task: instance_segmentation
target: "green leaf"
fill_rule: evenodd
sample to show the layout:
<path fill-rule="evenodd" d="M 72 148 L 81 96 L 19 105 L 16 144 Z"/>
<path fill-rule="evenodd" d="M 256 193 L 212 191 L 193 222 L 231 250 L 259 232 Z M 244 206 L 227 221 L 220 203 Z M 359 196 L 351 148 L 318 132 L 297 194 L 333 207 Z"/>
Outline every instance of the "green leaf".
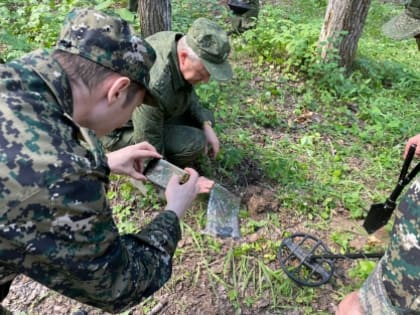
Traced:
<path fill-rule="evenodd" d="M 130 11 L 126 8 L 121 8 L 116 11 L 119 16 L 123 19 L 129 22 L 133 22 L 132 23 L 136 21 L 136 14 Z"/>

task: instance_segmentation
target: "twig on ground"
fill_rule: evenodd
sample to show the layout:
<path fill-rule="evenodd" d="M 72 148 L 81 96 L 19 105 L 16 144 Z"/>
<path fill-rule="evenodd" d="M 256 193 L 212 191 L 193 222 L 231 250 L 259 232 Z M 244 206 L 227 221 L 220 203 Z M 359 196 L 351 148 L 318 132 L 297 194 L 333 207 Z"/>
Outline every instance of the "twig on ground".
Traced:
<path fill-rule="evenodd" d="M 168 298 L 166 297 L 159 301 L 159 303 L 155 306 L 153 307 L 147 315 L 157 315 L 168 303 Z"/>

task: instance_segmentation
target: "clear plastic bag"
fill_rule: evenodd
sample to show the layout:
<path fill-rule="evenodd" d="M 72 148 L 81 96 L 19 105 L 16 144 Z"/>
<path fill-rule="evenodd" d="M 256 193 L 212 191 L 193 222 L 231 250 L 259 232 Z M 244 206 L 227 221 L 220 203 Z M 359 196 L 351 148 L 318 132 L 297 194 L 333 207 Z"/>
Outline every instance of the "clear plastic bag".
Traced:
<path fill-rule="evenodd" d="M 240 234 L 239 221 L 238 217 L 241 200 L 222 186 L 216 183 L 210 193 L 207 209 L 207 219 L 206 226 L 203 232 L 212 235 L 220 237 L 226 237 L 239 238 Z"/>
<path fill-rule="evenodd" d="M 206 226 L 203 232 L 210 235 L 221 237 L 231 237 L 236 239 L 240 237 L 240 233 L 238 215 L 241 200 L 222 186 L 216 183 L 210 193 L 207 209 L 207 221 Z M 170 178 L 175 174 L 181 177 L 181 182 L 187 181 L 189 174 L 178 167 L 162 159 L 156 159 L 149 162 L 144 173 L 147 178 L 154 184 L 164 189 L 165 189 Z"/>

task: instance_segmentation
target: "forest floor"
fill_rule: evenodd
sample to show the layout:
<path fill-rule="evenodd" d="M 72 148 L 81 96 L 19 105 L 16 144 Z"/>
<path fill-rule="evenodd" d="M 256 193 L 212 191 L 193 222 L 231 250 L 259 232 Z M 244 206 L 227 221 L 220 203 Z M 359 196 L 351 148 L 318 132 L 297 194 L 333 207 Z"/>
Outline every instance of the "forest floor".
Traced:
<path fill-rule="evenodd" d="M 242 198 L 242 207 L 247 210 L 254 221 L 265 220 L 268 213 L 277 214 L 281 229 L 272 225 L 255 228 L 255 232 L 237 240 L 227 239 L 218 239 L 219 249 L 217 256 L 212 252 L 211 263 L 205 256 L 207 250 L 197 251 L 194 238 L 189 232 L 180 242 L 178 247 L 182 253 L 182 258 L 175 260 L 172 279 L 168 284 L 154 295 L 152 306 L 146 307 L 141 304 L 122 314 L 141 315 L 145 314 L 152 315 L 194 315 L 273 314 L 298 315 L 308 313 L 292 305 L 285 305 L 282 311 L 273 311 L 269 308 L 272 302 L 269 294 L 260 293 L 260 298 L 254 304 L 241 303 L 240 308 L 236 307 L 230 298 L 225 286 L 214 282 L 210 274 L 222 275 L 223 263 L 228 251 L 234 247 L 246 243 L 252 244 L 264 239 L 274 241 L 284 239 L 284 233 L 305 232 L 317 236 L 331 247 L 329 234 L 333 231 L 348 232 L 354 234 L 350 247 L 361 248 L 368 243 L 385 243 L 387 238 L 386 233 L 379 231 L 369 238 L 359 230 L 362 222 L 351 219 L 347 210 L 338 208 L 333 210 L 333 218 L 328 229 L 317 229 L 317 223 L 308 226 L 306 218 L 289 209 L 281 209 L 274 193 L 276 189 L 271 181 L 261 180 L 259 166 L 250 159 L 245 159 L 236 172 L 246 171 L 247 177 L 236 177 L 235 183 L 225 174 L 216 174 L 217 181 Z M 102 315 L 109 314 L 67 298 L 21 275 L 16 278 L 7 297 L 1 304 L 16 314 L 45 315 L 49 314 L 60 315 L 67 315 L 79 310 L 84 310 L 90 315 Z M 337 303 L 337 288 L 351 285 L 352 280 L 346 272 L 354 262 L 346 260 L 337 260 L 335 274 L 332 282 L 316 288 L 318 298 L 312 301 L 312 307 L 322 314 L 334 314 Z M 156 215 L 159 210 L 148 210 L 136 217 L 139 225 Z M 184 222 L 193 229 L 199 229 L 195 215 L 187 215 Z M 293 96 L 288 96 L 288 108 L 283 106 L 282 111 L 290 111 L 290 118 L 295 119 L 293 112 Z M 283 131 L 271 131 L 273 139 L 284 137 Z M 275 258 L 269 266 L 274 270 L 280 269 L 279 263 Z M 202 209 L 204 200 L 199 200 L 193 209 Z M 119 182 L 112 182 L 112 189 L 118 190 Z M 250 64 L 249 71 L 256 71 Z M 257 84 L 258 77 L 254 77 L 254 84 Z M 307 123 L 302 118 L 301 123 Z"/>
<path fill-rule="evenodd" d="M 188 232 L 178 245 L 183 257 L 175 259 L 172 278 L 165 287 L 158 291 L 153 297 L 153 301 L 148 300 L 122 314 L 141 315 L 187 315 L 272 314 L 299 315 L 307 313 L 293 305 L 284 305 L 281 311 L 274 311 L 269 307 L 272 303 L 271 296 L 262 292 L 259 299 L 253 303 L 240 302 L 240 307 L 234 303 L 226 287 L 208 275 L 223 275 L 223 262 L 229 250 L 244 243 L 254 243 L 264 239 L 275 241 L 281 240 L 286 235 L 283 233 L 306 232 L 317 236 L 329 245 L 331 231 L 350 232 L 354 235 L 350 245 L 354 248 L 361 248 L 368 243 L 387 243 L 387 234 L 382 229 L 369 238 L 360 231 L 362 222 L 350 218 L 348 210 L 338 208 L 334 209 L 329 229 L 318 229 L 316 223 L 308 225 L 305 218 L 290 209 L 282 209 L 274 193 L 278 187 L 274 187 L 272 181 L 261 179 L 261 168 L 251 159 L 245 159 L 236 172 L 246 171 L 246 179 L 236 175 L 234 183 L 226 174 L 215 174 L 217 181 L 242 198 L 242 207 L 248 211 L 251 218 L 257 222 L 262 218 L 266 221 L 267 213 L 276 213 L 281 229 L 272 225 L 257 227 L 254 232 L 237 240 L 227 239 L 218 239 L 219 248 L 217 256 L 212 252 L 213 257 L 209 261 L 205 247 L 200 251 L 195 250 L 195 238 Z M 33 281 L 25 276 L 20 275 L 14 281 L 10 291 L 2 306 L 17 314 L 66 315 L 82 309 L 89 315 L 104 315 L 109 314 L 67 298 Z M 334 314 L 338 300 L 337 288 L 351 285 L 352 280 L 346 272 L 354 262 L 347 260 L 337 260 L 335 273 L 332 281 L 320 287 L 315 288 L 317 299 L 312 301 L 313 309 L 324 314 Z M 286 95 L 287 101 L 281 109 L 290 120 L 303 125 L 319 118 L 320 113 L 314 113 L 309 117 L 296 117 L 294 112 L 295 102 L 293 95 Z M 149 209 L 137 217 L 139 225 L 156 215 L 159 210 Z M 188 214 L 184 220 L 189 227 L 199 229 L 196 217 Z M 259 66 L 236 60 L 251 73 L 259 73 Z M 271 137 L 276 140 L 284 137 L 284 130 L 270 129 Z M 259 75 L 253 75 L 248 84 L 258 87 Z M 269 267 L 274 270 L 281 269 L 278 260 L 273 259 Z M 193 209 L 202 209 L 204 200 L 199 200 Z M 118 182 L 112 182 L 112 189 L 118 190 Z M 261 136 L 254 134 L 256 146 Z M 358 160 L 354 162 L 357 170 Z M 252 135 L 252 126 L 249 127 Z"/>

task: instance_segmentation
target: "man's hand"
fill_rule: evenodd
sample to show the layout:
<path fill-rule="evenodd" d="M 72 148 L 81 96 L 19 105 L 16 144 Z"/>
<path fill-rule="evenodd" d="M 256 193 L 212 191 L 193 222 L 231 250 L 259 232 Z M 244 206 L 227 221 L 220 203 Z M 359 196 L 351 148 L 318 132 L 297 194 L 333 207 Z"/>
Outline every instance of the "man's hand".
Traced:
<path fill-rule="evenodd" d="M 214 185 L 215 182 L 203 176 L 200 176 L 198 179 L 197 184 L 199 187 L 199 194 L 205 193 L 209 193 L 212 189 Z"/>
<path fill-rule="evenodd" d="M 156 150 L 152 145 L 146 142 L 142 142 L 138 144 L 131 145 L 116 151 L 107 154 L 108 164 L 112 172 L 118 174 L 127 175 L 137 180 L 146 180 L 146 177 L 142 174 L 144 169 L 144 160 L 148 158 L 163 158 Z"/>
<path fill-rule="evenodd" d="M 189 177 L 188 181 L 182 184 L 180 182 L 180 177 L 176 175 L 172 176 L 168 183 L 165 193 L 167 201 L 167 205 L 165 209 L 175 212 L 178 218 L 183 218 L 182 217 L 186 211 L 191 205 L 193 201 L 196 197 L 200 190 L 198 183 L 199 177 L 198 173 L 193 169 L 189 168 L 185 168 L 185 172 L 189 173 Z"/>
<path fill-rule="evenodd" d="M 365 314 L 362 308 L 362 306 L 360 300 L 358 296 L 358 292 L 354 291 L 353 291 L 344 298 L 340 303 L 336 312 L 336 315 L 363 315 Z"/>
<path fill-rule="evenodd" d="M 416 144 L 417 146 L 415 153 L 415 156 L 419 158 L 420 156 L 420 134 L 419 134 L 415 136 L 410 138 L 407 142 L 405 147 L 404 154 L 404 158 L 406 157 L 410 147 L 412 144 Z"/>
<path fill-rule="evenodd" d="M 219 151 L 220 147 L 219 140 L 215 132 L 210 124 L 204 123 L 203 127 L 203 131 L 205 135 L 207 142 L 208 146 L 206 146 L 208 152 L 206 152 L 210 157 L 215 158 L 217 155 Z M 210 146 L 210 148 L 207 147 Z"/>

